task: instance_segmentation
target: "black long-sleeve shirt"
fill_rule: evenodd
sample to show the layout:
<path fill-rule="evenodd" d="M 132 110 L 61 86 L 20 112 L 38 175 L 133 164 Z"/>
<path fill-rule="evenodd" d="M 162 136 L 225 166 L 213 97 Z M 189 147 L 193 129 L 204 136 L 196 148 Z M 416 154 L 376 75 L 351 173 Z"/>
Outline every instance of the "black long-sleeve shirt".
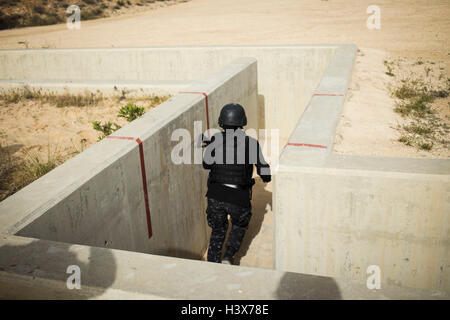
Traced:
<path fill-rule="evenodd" d="M 227 144 L 228 133 L 223 132 L 215 134 L 211 139 L 211 143 L 206 148 L 203 160 L 203 168 L 211 170 L 208 180 L 208 191 L 206 196 L 221 201 L 223 201 L 246 207 L 250 206 L 251 195 L 252 187 L 255 181 L 252 177 L 253 171 L 253 166 L 256 166 L 257 174 L 266 182 L 271 181 L 270 167 L 265 161 L 258 141 L 246 135 L 242 129 L 236 129 L 236 131 L 232 131 L 234 139 L 233 143 Z M 229 183 L 241 185 L 239 189 L 234 188 L 224 185 L 223 179 L 218 179 L 218 175 L 231 176 L 233 169 L 241 168 L 241 179 L 238 177 L 228 178 L 235 179 L 244 183 Z M 218 182 L 215 180 L 223 180 Z"/>

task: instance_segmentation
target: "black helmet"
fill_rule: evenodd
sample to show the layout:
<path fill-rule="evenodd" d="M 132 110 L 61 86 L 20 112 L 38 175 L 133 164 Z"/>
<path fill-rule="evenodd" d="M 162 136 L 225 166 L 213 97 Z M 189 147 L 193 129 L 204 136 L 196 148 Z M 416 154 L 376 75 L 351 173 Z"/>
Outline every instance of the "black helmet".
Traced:
<path fill-rule="evenodd" d="M 247 120 L 244 108 L 239 104 L 231 103 L 224 106 L 221 111 L 219 118 L 218 123 L 220 127 L 229 126 L 243 127 L 247 124 Z"/>

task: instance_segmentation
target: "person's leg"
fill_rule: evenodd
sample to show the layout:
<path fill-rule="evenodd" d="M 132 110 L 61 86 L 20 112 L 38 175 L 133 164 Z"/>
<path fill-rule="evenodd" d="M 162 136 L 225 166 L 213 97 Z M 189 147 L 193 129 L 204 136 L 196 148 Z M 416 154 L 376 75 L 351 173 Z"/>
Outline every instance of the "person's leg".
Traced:
<path fill-rule="evenodd" d="M 208 224 L 212 229 L 208 251 L 207 256 L 207 260 L 210 262 L 216 262 L 220 263 L 221 261 L 222 248 L 228 227 L 228 221 L 227 214 L 223 207 L 223 202 L 221 202 L 211 198 L 208 198 L 208 206 L 206 211 L 207 215 L 207 220 Z"/>
<path fill-rule="evenodd" d="M 242 207 L 235 205 L 231 204 L 227 204 L 226 207 L 227 212 L 230 213 L 232 226 L 229 234 L 228 239 L 226 244 L 227 250 L 226 254 L 227 258 L 232 258 L 240 248 L 243 238 L 247 229 L 251 218 L 251 207 Z"/>

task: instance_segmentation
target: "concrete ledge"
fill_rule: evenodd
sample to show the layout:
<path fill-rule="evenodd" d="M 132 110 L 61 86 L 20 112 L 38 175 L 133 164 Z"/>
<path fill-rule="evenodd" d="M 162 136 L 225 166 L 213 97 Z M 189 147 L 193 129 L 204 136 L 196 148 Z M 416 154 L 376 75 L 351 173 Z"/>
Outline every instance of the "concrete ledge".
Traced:
<path fill-rule="evenodd" d="M 327 160 L 327 167 L 354 170 L 359 170 L 376 171 L 383 173 L 389 174 L 389 172 L 394 172 L 412 174 L 424 174 L 438 175 L 447 179 L 450 172 L 450 161 L 445 159 L 406 158 L 384 157 L 367 156 L 347 155 L 331 153 Z"/>
<path fill-rule="evenodd" d="M 336 129 L 348 86 L 350 80 L 357 49 L 355 45 L 343 45 L 336 49 L 317 87 L 313 93 L 312 97 L 305 111 L 301 116 L 296 126 L 293 130 L 289 138 L 288 143 L 280 157 L 280 165 L 285 164 L 285 158 L 290 159 L 289 153 L 295 153 L 297 159 L 296 164 L 300 161 L 306 161 L 311 162 L 311 152 L 318 152 L 317 157 L 322 158 L 329 155 L 334 139 Z M 307 152 L 308 156 L 299 158 L 300 153 Z M 304 145 L 313 145 L 318 147 L 306 146 Z"/>
<path fill-rule="evenodd" d="M 364 283 L 350 282 L 332 278 L 262 269 L 232 266 L 110 249 L 92 247 L 12 236 L 3 236 L 0 240 L 0 298 L 17 299 L 131 299 L 253 299 L 449 299 L 448 295 L 436 292 L 426 292 L 421 290 L 405 289 L 387 285 L 378 290 L 368 290 Z M 81 275 L 81 290 L 67 290 L 66 281 L 69 276 L 66 272 L 68 265 L 76 265 L 80 267 Z"/>

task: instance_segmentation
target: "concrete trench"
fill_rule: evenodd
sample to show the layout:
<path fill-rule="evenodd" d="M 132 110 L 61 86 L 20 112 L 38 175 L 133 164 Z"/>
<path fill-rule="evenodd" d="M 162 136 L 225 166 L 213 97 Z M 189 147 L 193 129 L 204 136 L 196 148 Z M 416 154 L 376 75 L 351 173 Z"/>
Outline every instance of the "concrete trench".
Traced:
<path fill-rule="evenodd" d="M 352 45 L 325 45 L 317 46 L 154 47 L 140 48 L 0 50 L 0 87 L 5 90 L 25 85 L 55 92 L 101 91 L 109 94 L 116 87 L 156 94 L 173 94 L 172 98 L 114 133 L 119 139 L 104 139 L 0 203 L 0 297 L 88 298 L 199 299 L 258 299 L 447 298 L 450 291 L 449 200 L 449 161 L 336 155 L 331 151 L 357 48 Z M 203 262 L 209 235 L 205 214 L 206 172 L 197 164 L 173 164 L 170 152 L 177 142 L 171 140 L 172 131 L 185 127 L 193 138 L 197 133 L 193 123 L 200 121 L 203 127 L 217 128 L 216 120 L 222 106 L 231 101 L 244 104 L 249 120 L 248 128 L 278 130 L 278 157 L 272 160 L 277 170 L 273 182 L 266 186 L 260 181 L 255 186 L 252 221 L 239 254 L 240 266 L 227 266 Z M 366 267 L 378 264 L 382 271 L 382 290 L 368 290 L 366 284 Z M 83 276 L 81 290 L 66 290 L 68 265 L 79 265 Z M 262 132 L 258 139 L 270 142 L 272 137 Z M 423 221 L 423 212 L 430 212 L 428 221 Z M 377 220 L 387 221 L 386 225 L 374 224 Z M 209 282 L 217 285 L 205 291 Z M 191 151 L 194 160 L 195 146 L 192 142 Z M 395 226 L 390 219 L 402 221 Z M 147 206 L 143 184 L 147 189 Z M 414 222 L 406 221 L 407 214 Z"/>

